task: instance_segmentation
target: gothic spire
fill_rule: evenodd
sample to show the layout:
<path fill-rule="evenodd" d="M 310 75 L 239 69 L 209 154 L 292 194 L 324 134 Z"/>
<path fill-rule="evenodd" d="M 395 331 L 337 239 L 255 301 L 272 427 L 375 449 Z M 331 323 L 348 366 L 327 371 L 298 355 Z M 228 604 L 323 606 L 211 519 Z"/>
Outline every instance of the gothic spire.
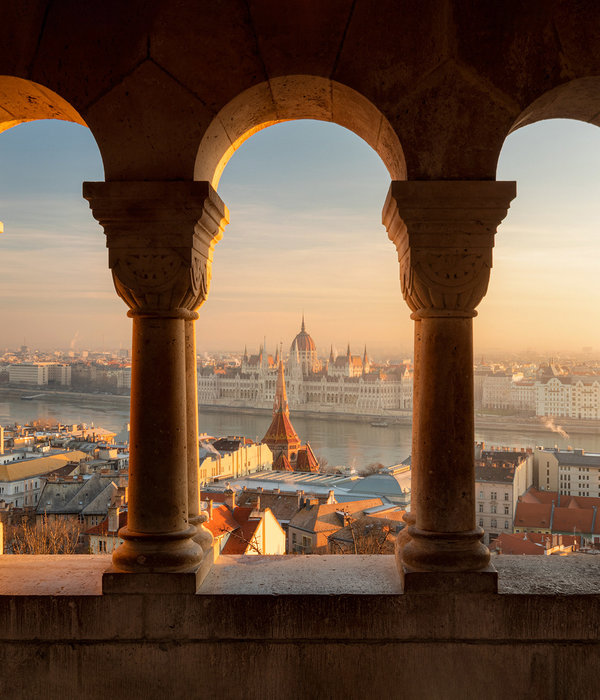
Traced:
<path fill-rule="evenodd" d="M 305 318 L 304 313 L 303 311 L 302 315 L 301 332 L 305 332 Z"/>
<path fill-rule="evenodd" d="M 289 415 L 289 409 L 286 390 L 283 363 L 280 358 L 278 369 L 275 398 L 273 408 L 273 415 L 280 413 L 284 413 L 285 415 Z"/>

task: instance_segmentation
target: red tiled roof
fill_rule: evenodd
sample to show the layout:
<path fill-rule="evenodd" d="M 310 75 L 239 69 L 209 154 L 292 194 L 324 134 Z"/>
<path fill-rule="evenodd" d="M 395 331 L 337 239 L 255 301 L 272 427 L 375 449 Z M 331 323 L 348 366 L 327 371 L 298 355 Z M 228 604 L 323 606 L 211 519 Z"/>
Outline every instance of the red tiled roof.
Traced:
<path fill-rule="evenodd" d="M 248 549 L 252 549 L 252 542 L 257 529 L 261 522 L 260 518 L 251 519 L 249 518 L 254 509 L 246 507 L 236 507 L 233 512 L 233 517 L 238 525 L 240 526 L 230 533 L 229 537 L 222 551 L 222 554 L 245 554 Z"/>
<path fill-rule="evenodd" d="M 278 455 L 272 466 L 273 470 L 278 471 L 293 471 L 293 467 L 291 465 L 289 460 L 283 452 Z"/>
<path fill-rule="evenodd" d="M 538 503 L 534 502 L 519 501 L 517 504 L 514 523 L 515 527 L 520 527 L 549 529 L 551 517 L 551 504 Z"/>
<path fill-rule="evenodd" d="M 593 509 L 572 508 L 555 508 L 553 520 L 553 530 L 560 532 L 581 532 L 590 533 L 592 529 L 592 525 L 594 513 Z M 595 531 L 598 532 L 598 524 L 596 523 Z"/>
<path fill-rule="evenodd" d="M 310 445 L 308 443 L 298 450 L 296 465 L 296 470 L 300 471 L 313 472 L 319 470 L 319 463 Z"/>
<path fill-rule="evenodd" d="M 528 555 L 545 555 L 545 545 L 540 542 L 536 542 L 531 535 L 539 533 L 528 533 L 516 534 L 502 533 L 494 541 L 490 543 L 490 550 L 495 550 L 499 551 L 503 554 Z M 545 537 L 551 539 L 549 535 Z"/>
<path fill-rule="evenodd" d="M 275 414 L 269 427 L 262 441 L 269 446 L 300 444 L 300 440 L 292 425 L 288 415 L 280 411 Z"/>
<path fill-rule="evenodd" d="M 208 530 L 212 533 L 214 537 L 222 537 L 226 532 L 230 532 L 240 527 L 230 510 L 226 505 L 222 504 L 217 507 L 213 507 L 213 511 L 212 518 L 205 523 Z"/>

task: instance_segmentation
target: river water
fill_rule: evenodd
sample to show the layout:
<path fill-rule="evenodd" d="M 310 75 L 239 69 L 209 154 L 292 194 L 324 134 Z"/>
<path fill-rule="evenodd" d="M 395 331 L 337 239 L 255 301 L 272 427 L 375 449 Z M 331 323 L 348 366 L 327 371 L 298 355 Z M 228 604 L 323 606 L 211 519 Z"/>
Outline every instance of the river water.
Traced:
<path fill-rule="evenodd" d="M 325 458 L 330 465 L 352 465 L 359 469 L 374 462 L 390 465 L 402 461 L 410 454 L 411 434 L 409 426 L 391 424 L 386 428 L 372 426 L 366 423 L 299 416 L 292 413 L 291 417 L 296 430 L 302 441 L 309 441 L 316 454 Z M 34 419 L 49 418 L 69 424 L 82 422 L 117 431 L 120 439 L 127 439 L 126 427 L 129 419 L 129 398 L 100 395 L 46 395 L 41 398 L 28 401 L 20 400 L 21 393 L 2 389 L 0 393 L 0 425 L 27 422 Z M 590 452 L 600 452 L 600 433 L 578 435 L 572 433 L 567 440 L 552 432 L 528 432 L 515 428 L 514 432 L 487 429 L 476 430 L 476 439 L 492 446 L 528 447 L 537 445 L 565 447 L 569 445 L 582 448 Z M 199 417 L 200 431 L 213 435 L 243 435 L 254 439 L 263 437 L 271 421 L 267 414 L 240 414 L 235 411 L 205 412 L 201 411 Z"/>

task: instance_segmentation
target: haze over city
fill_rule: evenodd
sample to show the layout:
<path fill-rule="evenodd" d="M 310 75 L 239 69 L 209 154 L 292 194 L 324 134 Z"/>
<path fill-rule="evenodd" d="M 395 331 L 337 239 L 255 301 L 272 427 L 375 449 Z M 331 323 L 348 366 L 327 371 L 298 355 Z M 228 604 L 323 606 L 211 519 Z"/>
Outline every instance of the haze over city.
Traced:
<path fill-rule="evenodd" d="M 282 340 L 286 349 L 298 330 L 302 313 L 321 353 L 327 353 L 331 342 L 341 351 L 349 341 L 357 353 L 366 342 L 372 354 L 411 354 L 412 332 L 408 309 L 401 297 L 396 253 L 379 221 L 390 178 L 379 157 L 365 142 L 341 127 L 312 120 L 278 124 L 252 136 L 233 156 L 222 177 L 218 192 L 229 207 L 232 219 L 215 251 L 211 292 L 198 323 L 198 351 L 257 349 L 265 335 L 270 352 Z M 518 130 L 507 139 L 499 162 L 498 179 L 517 179 L 518 195 L 498 232 L 489 292 L 481 304 L 475 326 L 475 353 L 532 349 L 548 353 L 600 347 L 599 290 L 591 285 L 598 259 L 597 222 L 600 218 L 597 173 L 600 169 L 600 133 L 593 125 L 557 119 Z M 18 126 L 0 135 L 0 214 L 5 230 L 0 239 L 3 346 L 72 347 L 128 347 L 131 325 L 111 283 L 103 234 L 81 196 L 82 180 L 103 180 L 102 164 L 92 134 L 80 125 L 43 121 Z"/>

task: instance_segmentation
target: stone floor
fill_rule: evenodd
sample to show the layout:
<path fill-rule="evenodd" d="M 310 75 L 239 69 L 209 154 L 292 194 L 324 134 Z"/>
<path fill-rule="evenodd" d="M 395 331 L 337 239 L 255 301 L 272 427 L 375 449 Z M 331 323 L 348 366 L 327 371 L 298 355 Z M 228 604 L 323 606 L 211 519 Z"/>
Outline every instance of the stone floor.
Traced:
<path fill-rule="evenodd" d="M 209 595 L 227 594 L 248 595 L 345 594 L 350 595 L 401 594 L 400 583 L 393 556 L 314 556 L 221 556 L 199 589 L 199 593 Z M 50 556 L 0 555 L 0 595 L 101 595 L 101 574 L 110 564 L 110 555 L 78 555 Z M 567 557 L 549 556 L 499 556 L 492 559 L 499 573 L 499 592 L 506 594 L 556 594 L 563 595 L 600 593 L 600 555 L 577 555 Z"/>

